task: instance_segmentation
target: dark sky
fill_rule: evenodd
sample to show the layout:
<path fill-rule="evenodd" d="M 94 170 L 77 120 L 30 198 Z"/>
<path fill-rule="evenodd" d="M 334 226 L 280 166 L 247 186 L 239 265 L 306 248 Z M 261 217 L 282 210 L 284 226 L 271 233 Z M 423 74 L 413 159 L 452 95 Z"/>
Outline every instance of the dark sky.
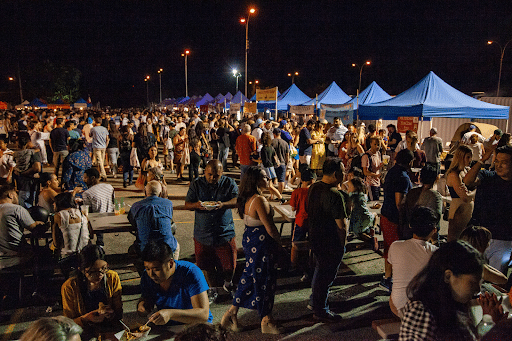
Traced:
<path fill-rule="evenodd" d="M 16 74 L 18 62 L 22 73 L 32 65 L 48 60 L 57 64 L 70 65 L 82 71 L 81 92 L 85 99 L 89 93 L 94 103 L 100 101 L 102 105 L 123 106 L 143 105 L 146 100 L 146 85 L 143 80 L 146 74 L 152 75 L 149 87 L 151 101 L 158 101 L 159 84 L 157 70 L 163 67 L 162 84 L 164 98 L 185 96 L 183 49 L 188 48 L 192 51 L 188 59 L 189 95 L 199 95 L 235 92 L 235 80 L 230 71 L 234 66 L 243 72 L 245 28 L 238 22 L 252 3 L 257 7 L 257 12 L 250 20 L 249 80 L 258 79 L 263 87 L 278 86 L 281 93 L 292 83 L 287 72 L 300 71 L 295 83 L 310 97 L 320 92 L 334 80 L 348 94 L 356 94 L 359 72 L 350 65 L 370 59 L 373 65 L 363 70 L 362 88 L 374 80 L 388 93 L 396 95 L 417 82 L 431 70 L 454 87 L 469 94 L 473 91 L 496 91 L 500 52 L 498 45 L 488 46 L 486 40 L 496 40 L 503 44 L 512 37 L 512 6 L 509 1 L 341 1 L 316 1 L 284 0 L 262 1 L 209 1 L 189 0 L 145 1 L 114 0 L 92 1 L 15 1 L 5 0 L 0 2 L 0 100 L 12 98 L 15 88 L 6 78 Z M 502 89 L 512 96 L 512 42 L 504 56 Z M 27 93 L 24 97 L 30 100 L 39 94 Z M 243 91 L 243 77 L 238 84 Z"/>

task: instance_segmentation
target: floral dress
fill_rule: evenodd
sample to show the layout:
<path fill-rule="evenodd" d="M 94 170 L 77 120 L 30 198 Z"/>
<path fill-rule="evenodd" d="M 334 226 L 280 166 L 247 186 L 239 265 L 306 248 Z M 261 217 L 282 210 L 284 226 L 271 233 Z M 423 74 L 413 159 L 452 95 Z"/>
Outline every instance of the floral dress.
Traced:
<path fill-rule="evenodd" d="M 80 150 L 70 154 L 65 158 L 63 163 L 62 182 L 66 190 L 72 190 L 76 187 L 83 187 L 84 190 L 88 188 L 84 181 L 83 177 L 85 170 L 92 167 L 92 162 L 90 157 L 88 153 L 84 150 Z"/>
<path fill-rule="evenodd" d="M 277 275 L 277 256 L 278 244 L 267 232 L 262 222 L 245 214 L 244 217 L 245 229 L 242 244 L 246 258 L 246 264 L 238 285 L 233 303 L 234 306 L 257 310 L 261 318 L 271 313 L 273 307 L 276 287 Z M 249 212 L 254 200 L 254 198 L 249 207 Z"/>
<path fill-rule="evenodd" d="M 368 196 L 364 193 L 358 192 L 350 193 L 350 198 L 352 205 L 352 209 L 350 217 L 349 231 L 350 231 L 356 234 L 360 234 L 367 231 L 374 226 L 375 215 L 372 212 L 371 213 L 367 207 Z"/>

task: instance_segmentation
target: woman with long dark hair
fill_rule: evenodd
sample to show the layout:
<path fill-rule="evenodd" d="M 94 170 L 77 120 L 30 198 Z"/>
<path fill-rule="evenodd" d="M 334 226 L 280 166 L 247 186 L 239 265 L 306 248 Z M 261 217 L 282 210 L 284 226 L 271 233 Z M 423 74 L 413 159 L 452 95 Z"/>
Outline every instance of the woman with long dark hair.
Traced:
<path fill-rule="evenodd" d="M 157 146 L 157 141 L 155 135 L 152 133 L 148 132 L 148 128 L 146 123 L 141 122 L 139 126 L 138 131 L 134 138 L 132 147 L 137 148 L 137 155 L 139 160 L 142 160 L 148 157 L 149 148 L 153 146 Z"/>
<path fill-rule="evenodd" d="M 477 340 L 476 328 L 473 324 L 469 304 L 474 295 L 480 291 L 480 285 L 484 260 L 480 253 L 466 242 L 458 240 L 443 244 L 432 256 L 428 264 L 410 283 L 407 290 L 409 301 L 403 309 L 403 317 L 400 329 L 399 340 Z M 495 320 L 500 320 L 503 316 L 496 301 L 496 297 L 485 295 L 480 301 L 484 310 L 484 314 L 491 314 Z M 493 304 L 482 304 L 490 299 Z"/>
<path fill-rule="evenodd" d="M 110 168 L 114 178 L 118 177 L 117 176 L 117 161 L 119 157 L 119 144 L 122 138 L 121 133 L 120 133 L 114 120 L 108 121 L 109 141 L 107 148 L 107 153 L 109 160 Z"/>
<path fill-rule="evenodd" d="M 239 329 L 237 315 L 240 307 L 257 310 L 261 318 L 261 333 L 279 334 L 279 330 L 276 326 L 271 314 L 273 306 L 276 287 L 277 271 L 277 255 L 282 247 L 279 233 L 273 221 L 273 208 L 261 193 L 268 185 L 268 177 L 261 168 L 253 166 L 248 168 L 243 177 L 239 189 L 239 195 L 237 201 L 237 207 L 240 217 L 244 220 L 245 228 L 243 239 L 243 248 L 247 260 L 245 269 L 240 279 L 232 305 L 221 319 L 221 325 L 235 331 Z"/>
<path fill-rule="evenodd" d="M 450 206 L 449 214 L 448 241 L 455 240 L 459 238 L 461 232 L 464 230 L 471 219 L 474 205 L 474 192 L 471 192 L 466 186 L 462 180 L 469 169 L 472 158 L 472 150 L 467 146 L 461 145 L 456 150 L 452 161 L 448 170 L 445 175 L 447 180 L 446 183 L 452 199 Z"/>

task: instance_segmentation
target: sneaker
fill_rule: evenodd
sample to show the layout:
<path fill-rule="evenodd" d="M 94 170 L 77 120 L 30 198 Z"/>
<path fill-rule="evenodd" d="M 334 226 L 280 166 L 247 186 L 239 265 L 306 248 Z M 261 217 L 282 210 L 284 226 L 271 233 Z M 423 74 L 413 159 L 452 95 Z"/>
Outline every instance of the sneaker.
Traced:
<path fill-rule="evenodd" d="M 211 288 L 207 290 L 208 300 L 209 298 L 209 304 L 213 304 L 216 300 L 218 298 L 218 294 L 215 289 L 211 289 Z"/>
<path fill-rule="evenodd" d="M 280 204 L 284 204 L 286 201 L 286 199 L 282 198 L 280 199 L 279 200 Z"/>
<path fill-rule="evenodd" d="M 383 277 L 379 284 L 379 287 L 384 290 L 390 293 L 392 289 L 392 277 L 388 277 L 388 278 Z"/>
<path fill-rule="evenodd" d="M 343 318 L 339 315 L 329 310 L 330 311 L 325 312 L 321 314 L 314 314 L 313 317 L 316 320 L 321 322 L 330 323 L 340 322 L 342 319 Z"/>

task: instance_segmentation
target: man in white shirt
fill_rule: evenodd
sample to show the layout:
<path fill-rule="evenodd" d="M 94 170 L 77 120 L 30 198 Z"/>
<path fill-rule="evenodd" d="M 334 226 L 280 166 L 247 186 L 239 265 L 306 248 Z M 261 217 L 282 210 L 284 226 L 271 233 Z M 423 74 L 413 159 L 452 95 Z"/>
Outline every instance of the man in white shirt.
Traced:
<path fill-rule="evenodd" d="M 408 300 L 407 293 L 407 288 L 412 279 L 426 266 L 437 247 L 427 241 L 432 238 L 436 232 L 439 221 L 439 216 L 432 209 L 425 207 L 416 207 L 412 213 L 410 221 L 410 227 L 413 234 L 413 238 L 406 240 L 401 240 L 393 242 L 390 247 L 388 254 L 388 261 L 392 265 L 393 281 L 392 290 L 390 300 L 390 308 L 394 314 L 401 318 L 402 316 L 402 309 L 406 304 Z"/>
<path fill-rule="evenodd" d="M 115 196 L 114 189 L 110 184 L 104 183 L 100 183 L 100 174 L 96 168 L 89 168 L 84 173 L 84 181 L 87 185 L 88 189 L 82 193 L 83 205 L 89 205 L 89 211 L 92 213 L 109 213 L 114 212 L 114 204 Z M 97 239 L 95 244 L 104 247 L 103 234 L 96 234 Z"/>
<path fill-rule="evenodd" d="M 178 116 L 177 119 L 176 127 L 175 127 L 178 132 L 182 129 L 180 128 L 186 128 L 186 124 L 183 122 L 183 118 L 182 116 Z"/>
<path fill-rule="evenodd" d="M 333 125 L 328 131 L 326 135 L 326 142 L 330 144 L 328 144 L 328 151 L 327 156 L 338 156 L 338 148 L 343 140 L 345 133 L 349 130 L 344 126 L 339 117 L 335 117 L 333 121 Z"/>
<path fill-rule="evenodd" d="M 255 137 L 257 142 L 257 149 L 258 153 L 260 152 L 262 148 L 262 144 L 261 139 L 263 132 L 263 127 L 264 123 L 262 119 L 260 118 L 259 117 L 256 121 L 255 126 L 256 126 L 252 131 L 251 135 Z"/>
<path fill-rule="evenodd" d="M 477 127 L 475 125 L 471 125 L 469 128 L 469 131 L 465 133 L 461 139 L 461 143 L 466 145 L 470 144 L 470 140 L 472 135 L 477 135 L 478 139 L 478 142 L 482 143 L 486 140 L 485 139 L 480 133 L 476 132 Z"/>

